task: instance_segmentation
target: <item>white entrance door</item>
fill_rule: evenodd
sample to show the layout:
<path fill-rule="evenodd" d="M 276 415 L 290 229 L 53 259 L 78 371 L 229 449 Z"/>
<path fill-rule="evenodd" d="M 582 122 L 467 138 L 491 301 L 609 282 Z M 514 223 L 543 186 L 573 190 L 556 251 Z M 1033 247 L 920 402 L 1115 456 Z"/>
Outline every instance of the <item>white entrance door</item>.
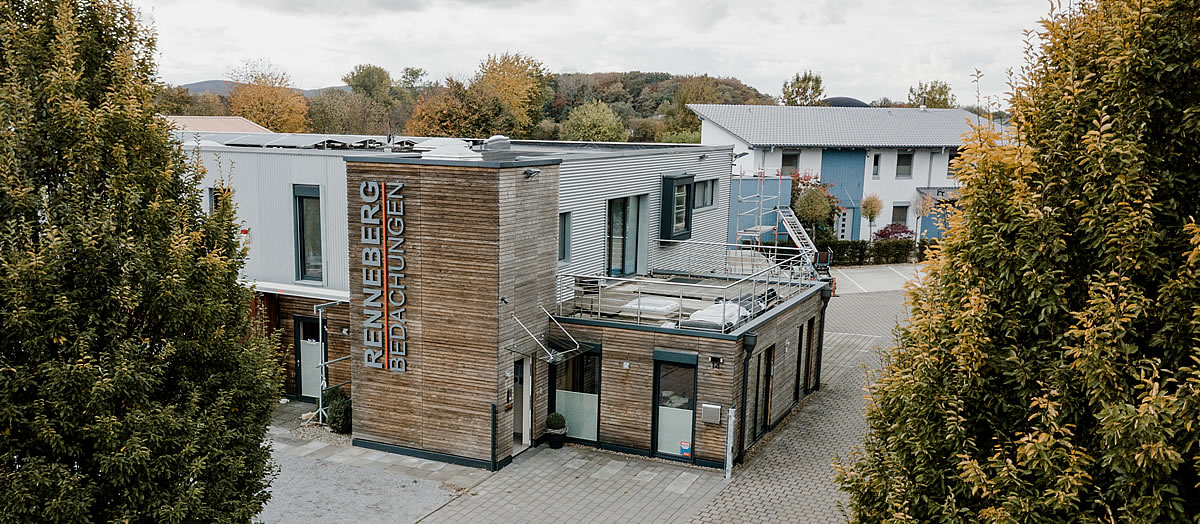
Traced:
<path fill-rule="evenodd" d="M 322 344 L 315 340 L 301 340 L 300 345 L 300 373 L 301 395 L 314 398 L 320 393 L 321 383 L 321 374 L 318 365 L 323 362 Z"/>

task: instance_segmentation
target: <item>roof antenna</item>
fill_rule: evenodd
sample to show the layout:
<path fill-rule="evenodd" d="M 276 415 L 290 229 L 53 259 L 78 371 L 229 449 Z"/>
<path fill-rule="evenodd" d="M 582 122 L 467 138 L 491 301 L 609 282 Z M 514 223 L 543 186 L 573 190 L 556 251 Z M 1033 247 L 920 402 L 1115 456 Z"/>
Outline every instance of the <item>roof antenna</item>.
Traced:
<path fill-rule="evenodd" d="M 922 95 L 920 107 L 921 112 L 926 110 L 926 95 Z"/>

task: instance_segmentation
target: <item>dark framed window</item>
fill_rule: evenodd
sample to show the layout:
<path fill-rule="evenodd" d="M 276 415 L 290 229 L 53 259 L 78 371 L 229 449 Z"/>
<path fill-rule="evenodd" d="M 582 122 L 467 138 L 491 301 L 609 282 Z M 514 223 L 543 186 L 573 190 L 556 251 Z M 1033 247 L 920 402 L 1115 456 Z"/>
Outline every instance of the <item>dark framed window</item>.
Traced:
<path fill-rule="evenodd" d="M 695 209 L 701 209 L 714 206 L 716 202 L 716 189 L 718 180 L 713 179 L 711 180 L 697 181 L 694 183 L 695 199 Z"/>
<path fill-rule="evenodd" d="M 691 238 L 692 212 L 694 205 L 694 179 L 692 175 L 686 174 L 664 175 L 662 181 L 662 191 L 660 203 L 661 212 L 660 235 L 660 240 L 685 240 Z"/>
<path fill-rule="evenodd" d="M 909 205 L 907 204 L 893 206 L 891 223 L 904 225 L 907 224 L 907 220 Z"/>
<path fill-rule="evenodd" d="M 294 185 L 294 213 L 295 219 L 296 257 L 297 280 L 323 281 L 322 230 L 319 187 L 308 185 Z"/>
<path fill-rule="evenodd" d="M 896 174 L 895 179 L 912 179 L 913 163 L 914 153 L 899 153 L 897 157 Z"/>
<path fill-rule="evenodd" d="M 798 173 L 799 163 L 799 154 L 788 154 L 786 153 L 782 155 L 781 166 L 781 176 L 789 176 Z"/>
<path fill-rule="evenodd" d="M 877 153 L 872 155 L 872 179 L 879 179 L 879 174 L 881 155 Z"/>
<path fill-rule="evenodd" d="M 570 254 L 570 239 L 571 215 L 568 211 L 567 213 L 560 213 L 558 219 L 558 262 L 565 262 L 569 260 Z"/>
<path fill-rule="evenodd" d="M 948 159 L 947 170 L 948 168 L 947 174 L 948 178 L 954 178 L 957 170 L 954 164 L 960 154 L 957 150 L 955 150 L 949 153 Z"/>

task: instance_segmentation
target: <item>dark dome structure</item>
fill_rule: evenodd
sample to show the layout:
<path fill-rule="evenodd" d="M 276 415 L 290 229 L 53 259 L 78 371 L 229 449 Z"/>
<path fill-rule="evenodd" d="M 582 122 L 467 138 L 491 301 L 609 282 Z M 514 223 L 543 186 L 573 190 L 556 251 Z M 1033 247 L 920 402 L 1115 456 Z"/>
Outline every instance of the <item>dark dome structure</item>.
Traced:
<path fill-rule="evenodd" d="M 823 100 L 824 105 L 831 107 L 859 107 L 864 108 L 869 107 L 869 104 L 857 99 L 849 97 L 830 97 Z"/>

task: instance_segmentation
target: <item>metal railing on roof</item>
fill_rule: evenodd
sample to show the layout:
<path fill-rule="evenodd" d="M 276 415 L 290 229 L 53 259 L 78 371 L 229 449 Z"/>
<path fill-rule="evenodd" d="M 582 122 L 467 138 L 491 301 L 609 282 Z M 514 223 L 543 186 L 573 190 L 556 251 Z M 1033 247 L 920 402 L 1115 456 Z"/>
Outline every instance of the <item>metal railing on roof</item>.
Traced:
<path fill-rule="evenodd" d="M 809 254 L 797 248 L 684 241 L 678 241 L 684 248 L 663 259 L 645 277 L 574 274 L 559 275 L 558 296 L 557 312 L 560 317 L 590 318 L 634 324 L 728 333 L 814 286 L 823 284 L 811 279 Z"/>

